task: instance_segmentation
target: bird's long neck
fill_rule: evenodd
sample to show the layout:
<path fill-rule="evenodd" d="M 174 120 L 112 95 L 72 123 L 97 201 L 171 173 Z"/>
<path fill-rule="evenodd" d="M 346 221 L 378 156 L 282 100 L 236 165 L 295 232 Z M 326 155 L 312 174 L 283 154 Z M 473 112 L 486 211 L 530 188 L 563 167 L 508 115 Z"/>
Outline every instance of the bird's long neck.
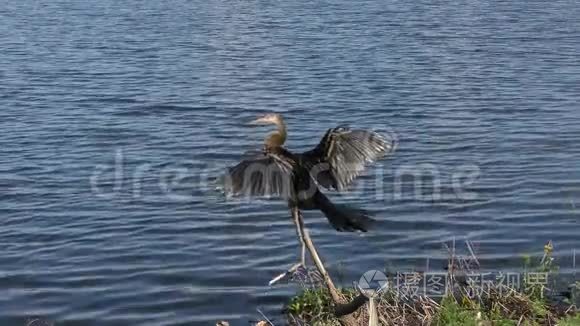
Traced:
<path fill-rule="evenodd" d="M 265 147 L 268 148 L 274 148 L 283 146 L 285 142 L 287 134 L 286 129 L 285 122 L 281 119 L 280 119 L 274 123 L 277 127 L 277 130 L 271 133 L 265 140 Z"/>

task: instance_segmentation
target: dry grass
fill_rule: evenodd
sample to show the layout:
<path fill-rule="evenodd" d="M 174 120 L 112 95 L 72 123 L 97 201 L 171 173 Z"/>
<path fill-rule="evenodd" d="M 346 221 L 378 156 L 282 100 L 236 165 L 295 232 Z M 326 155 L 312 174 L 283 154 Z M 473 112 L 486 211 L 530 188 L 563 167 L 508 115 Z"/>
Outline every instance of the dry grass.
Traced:
<path fill-rule="evenodd" d="M 469 243 L 469 256 L 458 256 L 454 248 L 447 248 L 450 254 L 447 271 L 451 286 L 447 295 L 443 299 L 435 300 L 423 295 L 409 297 L 399 291 L 386 291 L 375 299 L 379 324 L 389 326 L 460 325 L 484 326 L 489 325 L 573 325 L 578 320 L 576 306 L 551 303 L 536 291 L 520 292 L 503 285 L 493 285 L 474 296 L 461 276 L 476 271 L 479 267 L 479 263 Z M 315 271 L 302 269 L 295 274 L 294 281 L 302 286 L 303 292 L 291 300 L 286 309 L 288 323 L 292 325 L 340 325 L 334 314 L 334 311 L 329 293 L 321 284 L 320 277 Z M 551 255 L 553 248 L 551 242 L 545 248 L 544 255 L 535 270 L 548 271 L 553 268 Z M 359 325 L 369 325 L 368 303 L 353 314 Z M 356 289 L 342 289 L 341 294 L 347 301 L 351 301 L 360 294 Z"/>

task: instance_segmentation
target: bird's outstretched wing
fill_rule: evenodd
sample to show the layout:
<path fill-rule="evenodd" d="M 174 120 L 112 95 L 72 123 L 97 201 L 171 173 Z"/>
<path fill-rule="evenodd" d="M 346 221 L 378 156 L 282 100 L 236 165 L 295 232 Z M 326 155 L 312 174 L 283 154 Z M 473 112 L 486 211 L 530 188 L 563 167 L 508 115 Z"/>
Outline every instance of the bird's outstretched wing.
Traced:
<path fill-rule="evenodd" d="M 364 171 L 366 164 L 377 160 L 392 151 L 394 145 L 392 141 L 388 141 L 382 136 L 375 132 L 363 130 L 352 130 L 348 128 L 341 127 L 329 129 L 326 133 L 318 145 L 313 149 L 302 154 L 303 164 L 308 166 L 314 179 L 322 186 L 328 189 L 335 189 L 339 191 L 344 191 L 354 179 Z"/>
<path fill-rule="evenodd" d="M 294 190 L 292 186 L 293 168 L 293 160 L 276 154 L 265 154 L 242 161 L 234 167 L 229 168 L 224 178 L 224 190 L 227 195 L 232 196 L 240 197 L 244 196 L 249 197 L 279 197 L 287 199 L 292 197 Z"/>

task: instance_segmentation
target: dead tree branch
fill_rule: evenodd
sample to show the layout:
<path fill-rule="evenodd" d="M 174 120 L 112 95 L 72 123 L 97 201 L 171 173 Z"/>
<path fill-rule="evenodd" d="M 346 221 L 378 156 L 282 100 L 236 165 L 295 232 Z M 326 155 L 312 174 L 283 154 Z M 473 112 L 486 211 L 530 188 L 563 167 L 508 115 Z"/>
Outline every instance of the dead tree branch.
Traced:
<path fill-rule="evenodd" d="M 325 267 L 310 237 L 308 232 L 304 227 L 302 214 L 297 207 L 292 207 L 292 216 L 300 232 L 302 239 L 312 258 L 318 271 L 322 277 L 325 284 L 334 302 L 335 306 L 341 306 L 346 303 L 343 297 L 339 293 Z M 356 326 L 357 324 L 356 319 L 349 315 L 343 315 L 338 317 L 342 325 L 349 326 Z"/>

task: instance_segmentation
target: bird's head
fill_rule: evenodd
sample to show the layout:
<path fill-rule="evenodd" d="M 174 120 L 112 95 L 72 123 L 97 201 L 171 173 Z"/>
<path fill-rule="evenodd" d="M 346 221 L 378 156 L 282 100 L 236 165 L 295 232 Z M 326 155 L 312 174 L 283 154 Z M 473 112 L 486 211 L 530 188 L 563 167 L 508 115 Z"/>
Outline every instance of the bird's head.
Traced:
<path fill-rule="evenodd" d="M 282 117 L 280 114 L 274 113 L 270 113 L 258 118 L 250 123 L 253 125 L 267 125 L 272 124 L 279 125 L 283 123 Z"/>

